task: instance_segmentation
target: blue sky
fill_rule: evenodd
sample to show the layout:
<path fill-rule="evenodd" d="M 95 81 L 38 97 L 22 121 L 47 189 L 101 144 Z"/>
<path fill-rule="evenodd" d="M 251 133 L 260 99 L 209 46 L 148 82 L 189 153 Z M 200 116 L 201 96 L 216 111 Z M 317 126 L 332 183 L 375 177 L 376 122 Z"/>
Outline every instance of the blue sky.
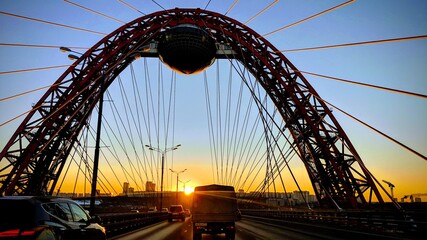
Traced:
<path fill-rule="evenodd" d="M 284 50 L 425 35 L 427 34 L 427 0 L 359 0 L 335 10 L 266 37 L 277 49 Z M 299 70 L 427 95 L 427 39 L 307 51 L 283 52 L 286 56 Z M 427 108 L 426 99 L 404 95 L 338 82 L 309 75 L 305 75 L 321 97 L 421 153 L 427 156 Z M 378 179 L 386 179 L 396 184 L 395 193 L 400 197 L 408 193 L 427 192 L 427 162 L 349 118 L 338 111 L 333 111 L 368 167 Z M 108 34 L 124 24 L 84 10 L 64 1 L 29 0 L 1 1 L 0 11 L 87 29 Z M 0 14 L 0 43 L 70 46 L 89 48 L 101 39 L 103 35 L 73 30 L 17 18 Z M 281 0 L 246 25 L 262 35 L 296 22 L 345 2 L 332 0 Z M 65 54 L 56 49 L 11 47 L 0 46 L 0 72 L 71 64 Z M 0 99 L 51 84 L 65 71 L 65 67 L 52 70 L 0 75 Z M 177 131 L 175 139 L 184 146 L 175 154 L 176 158 L 183 158 L 181 166 L 177 160 L 174 167 L 189 169 L 185 178 L 191 179 L 194 184 L 203 182 L 201 174 L 187 166 L 210 167 L 210 163 L 202 165 L 193 153 L 207 146 L 191 147 L 197 144 L 198 131 Z M 142 14 L 115 0 L 97 0 L 89 1 L 75 0 L 76 3 L 126 22 L 138 18 Z M 44 91 L 35 93 L 0 103 L 0 124 L 29 110 L 32 104 L 38 101 Z M 202 77 L 197 75 L 186 78 L 178 76 L 184 84 L 177 87 L 182 91 L 180 101 L 184 104 L 194 104 L 193 109 L 204 109 L 204 101 L 194 101 L 194 96 L 203 92 Z M 274 1 L 240 0 L 227 15 L 241 22 L 245 22 Z M 166 9 L 178 7 L 204 8 L 208 1 L 156 1 Z M 152 1 L 128 0 L 124 1 L 145 13 L 163 10 Z M 2 149 L 13 132 L 22 120 L 21 118 L 0 128 L 0 148 Z M 212 0 L 208 6 L 208 10 L 225 14 L 235 1 Z M 176 116 L 186 128 L 197 125 L 194 121 L 204 122 L 200 114 L 190 119 L 184 114 Z M 199 89 L 192 94 L 186 94 L 187 89 Z"/>

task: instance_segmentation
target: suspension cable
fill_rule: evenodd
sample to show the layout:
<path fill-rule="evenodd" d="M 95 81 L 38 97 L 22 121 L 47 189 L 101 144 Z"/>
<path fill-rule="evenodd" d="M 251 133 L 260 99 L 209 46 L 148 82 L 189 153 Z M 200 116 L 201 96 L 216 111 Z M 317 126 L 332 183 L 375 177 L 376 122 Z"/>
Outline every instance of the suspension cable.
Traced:
<path fill-rule="evenodd" d="M 107 34 L 91 30 L 67 25 L 53 22 L 47 21 L 29 17 L 19 15 L 5 12 L 0 11 L 0 15 L 1 14 L 8 16 L 19 18 L 26 20 L 28 20 L 43 23 L 70 29 L 87 32 L 106 36 Z"/>
<path fill-rule="evenodd" d="M 142 15 L 146 15 L 146 14 L 136 8 L 122 0 L 116 0 L 123 4 L 129 8 L 138 12 L 142 14 Z"/>
<path fill-rule="evenodd" d="M 218 162 L 218 158 L 216 149 L 214 129 L 213 124 L 213 120 L 212 113 L 210 96 L 209 92 L 209 88 L 206 71 L 203 72 L 204 79 L 205 97 L 205 101 L 207 113 L 208 126 L 209 138 L 211 153 L 211 161 L 214 166 L 213 161 L 215 161 L 215 168 L 212 170 L 216 169 L 216 181 L 220 182 L 219 181 L 220 177 L 219 178 L 219 173 L 218 168 L 219 170 Z M 215 174 L 213 174 L 214 176 L 214 182 L 215 180 Z"/>
<path fill-rule="evenodd" d="M 33 72 L 37 71 L 48 70 L 60 68 L 70 67 L 70 65 L 57 65 L 59 66 L 42 67 L 38 68 L 24 69 L 17 70 L 7 71 L 0 72 L 0 75 L 13 74 L 29 72 Z"/>
<path fill-rule="evenodd" d="M 397 144 L 411 152 L 423 159 L 427 161 L 427 157 L 406 145 L 377 129 L 370 125 L 357 118 L 341 109 L 332 104 L 325 100 L 317 96 L 313 95 L 314 96 L 320 101 L 321 101 L 327 104 L 356 121 L 360 123 L 366 127 L 374 131 L 393 142 Z"/>
<path fill-rule="evenodd" d="M 209 5 L 210 5 L 211 1 L 212 0 L 209 0 L 205 6 L 204 9 L 205 11 Z"/>
<path fill-rule="evenodd" d="M 262 35 L 262 37 L 266 37 L 267 36 L 278 32 L 284 30 L 288 28 L 304 22 L 322 15 L 339 8 L 347 5 L 356 1 L 357 0 L 350 0 L 348 1 L 343 3 L 335 6 L 333 7 L 316 14 L 313 15 L 301 20 L 291 24 L 278 29 Z"/>
<path fill-rule="evenodd" d="M 103 116 L 103 122 L 105 126 L 109 128 L 110 131 L 104 131 L 108 136 L 108 132 L 111 132 L 125 155 L 131 169 L 131 173 L 130 174 L 121 162 L 118 154 L 113 143 L 112 145 L 115 152 L 114 156 L 121 166 L 124 173 L 130 177 L 136 185 L 137 189 L 142 189 L 138 184 L 135 177 L 133 170 L 136 169 L 130 160 L 130 159 L 126 145 L 124 142 L 123 135 L 121 131 L 120 130 L 119 121 L 124 128 L 124 126 L 123 119 L 121 118 L 117 107 L 114 103 L 114 100 L 110 105 L 112 109 L 113 119 L 114 117 L 114 122 L 118 130 L 118 133 L 116 134 L 111 126 L 108 122 L 106 118 Z M 127 133 L 126 128 L 125 131 Z M 108 95 L 110 95 L 109 92 Z"/>
<path fill-rule="evenodd" d="M 0 43 L 0 46 L 7 47 L 20 47 L 37 48 L 53 48 L 58 49 L 63 46 L 55 45 L 44 45 L 28 44 L 10 43 Z M 74 47 L 69 46 L 66 48 L 75 49 L 80 49 L 85 50 L 90 49 L 86 47 L 82 47 L 72 46 Z"/>
<path fill-rule="evenodd" d="M 96 14 L 113 20 L 120 23 L 125 24 L 126 22 L 120 20 L 105 14 L 101 13 L 89 8 L 83 6 L 75 3 L 71 1 L 67 0 L 63 0 L 67 3 L 71 4 L 75 6 L 83 9 Z"/>
<path fill-rule="evenodd" d="M 273 0 L 275 1 L 271 3 L 266 7 L 260 11 L 248 20 L 242 24 L 246 25 L 251 21 L 266 11 L 280 1 L 278 0 Z"/>
<path fill-rule="evenodd" d="M 414 36 L 397 38 L 385 39 L 369 41 L 358 42 L 341 44 L 312 47 L 295 49 L 281 50 L 277 51 L 280 52 L 295 52 L 300 51 L 315 50 L 319 50 L 333 48 L 347 47 L 354 46 L 366 45 L 383 43 L 396 42 L 412 40 L 416 40 L 425 39 L 427 38 L 427 35 L 420 35 L 418 36 Z"/>
<path fill-rule="evenodd" d="M 42 90 L 53 87 L 55 87 L 61 84 L 65 83 L 67 82 L 60 82 L 62 83 L 58 83 L 46 86 L 39 88 L 37 88 L 32 90 L 17 94 L 8 97 L 2 98 L 1 97 L 0 102 L 2 102 L 13 99 L 19 97 Z"/>
<path fill-rule="evenodd" d="M 348 80 L 340 78 L 333 77 L 319 74 L 303 71 L 298 71 L 302 73 L 320 77 L 323 78 L 334 80 L 347 83 L 363 86 L 378 89 L 393 92 L 408 95 L 423 98 L 427 98 L 427 95 L 416 93 L 400 90 L 381 86 L 364 83 Z"/>
<path fill-rule="evenodd" d="M 231 6 L 229 8 L 224 14 L 225 15 L 227 15 L 235 6 L 239 1 L 240 0 L 235 0 Z"/>
<path fill-rule="evenodd" d="M 143 105 L 140 89 L 138 85 L 138 82 L 135 77 L 133 77 L 133 78 L 134 89 L 136 90 L 135 97 L 135 105 L 137 109 L 138 123 L 140 124 L 139 128 L 140 130 L 140 134 L 139 139 L 140 137 L 140 143 L 142 147 L 144 146 L 142 134 L 142 128 L 141 124 L 144 123 L 145 129 L 147 133 L 149 133 L 149 128 L 147 124 L 148 123 L 147 118 L 147 117 L 144 110 Z M 144 157 L 144 163 L 148 165 L 149 169 L 153 169 L 150 163 L 146 154 L 146 151 L 143 151 Z M 134 72 L 133 67 L 131 64 L 131 68 L 132 74 L 134 76 L 135 75 Z M 147 169 L 146 171 L 145 169 L 146 178 L 148 179 Z M 145 82 L 149 81 L 149 79 L 146 79 L 147 76 L 145 75 Z M 141 119 L 139 116 L 139 109 L 141 112 Z M 150 142 L 150 134 L 148 134 L 149 142 Z M 144 69 L 145 69 L 146 65 L 146 64 L 143 65 Z M 145 74 L 145 70 L 144 71 Z"/>
<path fill-rule="evenodd" d="M 156 1 L 154 0 L 150 0 L 162 9 L 166 11 L 166 9 Z"/>

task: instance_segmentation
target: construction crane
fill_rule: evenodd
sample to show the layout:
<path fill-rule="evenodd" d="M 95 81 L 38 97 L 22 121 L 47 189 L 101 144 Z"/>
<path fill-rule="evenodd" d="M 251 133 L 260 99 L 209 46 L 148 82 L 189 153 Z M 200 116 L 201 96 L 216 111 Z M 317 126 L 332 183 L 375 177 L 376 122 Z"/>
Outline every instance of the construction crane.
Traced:
<path fill-rule="evenodd" d="M 395 185 L 388 181 L 384 180 L 381 180 L 385 183 L 388 184 L 389 188 L 390 186 L 391 195 L 392 199 L 394 199 L 394 195 L 393 190 L 395 186 Z"/>

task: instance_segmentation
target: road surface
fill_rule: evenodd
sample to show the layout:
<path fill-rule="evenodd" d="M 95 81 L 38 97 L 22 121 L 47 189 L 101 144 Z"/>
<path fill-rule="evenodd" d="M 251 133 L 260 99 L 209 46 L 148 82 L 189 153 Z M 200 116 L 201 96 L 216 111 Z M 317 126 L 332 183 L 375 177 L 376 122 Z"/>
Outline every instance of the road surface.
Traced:
<path fill-rule="evenodd" d="M 248 220 L 243 220 L 236 223 L 236 240 L 273 240 L 275 239 L 280 240 L 284 239 L 291 240 L 302 240 L 319 239 L 321 236 L 315 236 L 282 228 L 275 226 Z M 185 222 L 179 221 L 167 222 L 167 221 L 156 224 L 146 228 L 141 229 L 122 235 L 109 238 L 109 240 L 124 240 L 151 239 L 162 240 L 160 239 L 187 240 L 192 240 L 192 229 L 191 218 L 186 218 Z M 208 235 L 203 235 L 203 240 L 219 239 L 225 239 L 225 235 L 218 235 L 214 236 Z"/>

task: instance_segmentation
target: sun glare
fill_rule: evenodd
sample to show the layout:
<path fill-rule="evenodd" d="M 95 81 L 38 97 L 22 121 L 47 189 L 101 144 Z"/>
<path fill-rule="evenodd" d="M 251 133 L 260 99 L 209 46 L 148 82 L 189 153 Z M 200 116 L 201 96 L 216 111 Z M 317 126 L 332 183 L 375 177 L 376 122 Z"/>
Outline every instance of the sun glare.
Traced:
<path fill-rule="evenodd" d="M 192 187 L 186 186 L 184 190 L 185 194 L 188 195 L 189 195 L 194 192 L 194 188 Z"/>

